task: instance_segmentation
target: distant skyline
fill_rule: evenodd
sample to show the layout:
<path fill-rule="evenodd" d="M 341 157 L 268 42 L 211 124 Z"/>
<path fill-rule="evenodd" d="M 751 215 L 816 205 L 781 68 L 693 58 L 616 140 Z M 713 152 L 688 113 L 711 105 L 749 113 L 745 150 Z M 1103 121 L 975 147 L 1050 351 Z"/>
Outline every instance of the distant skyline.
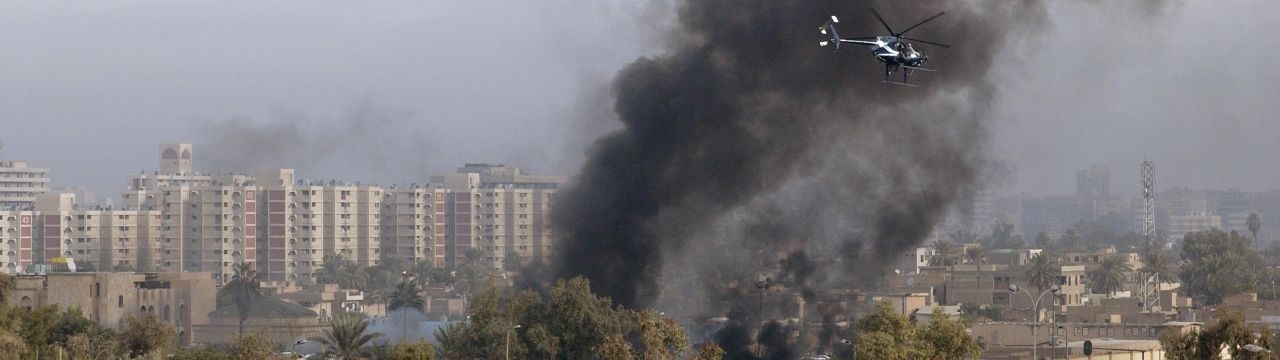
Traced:
<path fill-rule="evenodd" d="M 425 182 L 428 176 L 448 172 L 466 162 L 500 162 L 544 173 L 574 175 L 584 150 L 597 136 L 617 126 L 607 114 L 612 73 L 640 56 L 652 55 L 674 10 L 662 2 L 625 1 L 600 4 L 561 0 L 540 2 L 358 4 L 322 1 L 302 7 L 280 3 L 176 3 L 133 1 L 113 4 L 0 2 L 0 129 L 0 160 L 21 160 L 50 169 L 54 186 L 86 186 L 103 198 L 116 198 L 131 174 L 155 170 L 158 143 L 195 142 L 197 170 L 208 172 L 236 166 L 245 149 L 235 139 L 246 133 L 267 134 L 261 142 L 292 140 L 323 157 L 302 161 L 308 152 L 276 154 L 253 166 L 279 165 L 298 168 L 300 178 L 392 183 Z M 1280 71 L 1269 60 L 1280 57 L 1280 39 L 1260 35 L 1280 33 L 1280 24 L 1267 17 L 1280 12 L 1280 2 L 1254 0 L 1224 3 L 1184 2 L 1166 7 L 1163 16 L 1139 19 L 1126 9 L 1090 3 L 1052 2 L 1053 28 L 1020 44 L 1008 44 L 990 80 L 1000 85 L 991 126 L 990 153 L 999 166 L 992 174 L 998 193 L 1073 194 L 1076 171 L 1096 164 L 1111 167 L 1112 193 L 1138 195 L 1138 163 L 1145 158 L 1155 161 L 1158 190 L 1176 186 L 1257 191 L 1280 190 L 1280 101 Z M 849 64 L 836 73 L 867 77 L 867 86 L 877 86 L 878 66 L 868 57 L 849 56 Z M 217 143 L 236 149 L 229 156 L 215 157 Z M 1232 54 L 1232 64 L 1222 64 L 1222 52 Z M 929 55 L 945 59 L 947 50 L 935 50 Z"/>

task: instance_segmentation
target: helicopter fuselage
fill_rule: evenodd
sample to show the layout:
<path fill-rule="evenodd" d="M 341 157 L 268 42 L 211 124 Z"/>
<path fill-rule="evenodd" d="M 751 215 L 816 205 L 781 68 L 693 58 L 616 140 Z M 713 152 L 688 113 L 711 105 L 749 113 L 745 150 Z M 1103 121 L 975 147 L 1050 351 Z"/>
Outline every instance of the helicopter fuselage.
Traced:
<path fill-rule="evenodd" d="M 877 59 L 889 65 L 902 65 L 916 67 L 921 67 L 927 58 L 924 53 L 914 49 L 909 42 L 900 41 L 897 37 L 889 36 L 878 36 L 875 45 L 868 45 Z"/>

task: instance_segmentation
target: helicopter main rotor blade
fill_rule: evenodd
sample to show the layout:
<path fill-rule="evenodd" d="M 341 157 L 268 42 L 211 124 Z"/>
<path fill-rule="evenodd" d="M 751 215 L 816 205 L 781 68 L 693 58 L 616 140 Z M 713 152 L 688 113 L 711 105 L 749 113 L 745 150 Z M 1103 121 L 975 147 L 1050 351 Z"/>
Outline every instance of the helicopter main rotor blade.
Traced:
<path fill-rule="evenodd" d="M 870 8 L 871 11 L 883 26 L 892 34 L 896 36 L 897 35 L 889 26 L 881 16 L 874 8 Z"/>
<path fill-rule="evenodd" d="M 896 34 L 899 35 L 899 36 L 915 28 L 939 17 L 945 15 L 945 12 L 941 12 L 937 14 L 924 20 L 919 23 L 908 28 L 900 33 Z"/>
<path fill-rule="evenodd" d="M 950 48 L 950 46 L 934 42 L 927 41 L 918 39 L 904 37 L 900 37 L 900 39 L 910 40 L 911 41 L 923 43 L 932 45 L 937 46 L 944 48 Z"/>

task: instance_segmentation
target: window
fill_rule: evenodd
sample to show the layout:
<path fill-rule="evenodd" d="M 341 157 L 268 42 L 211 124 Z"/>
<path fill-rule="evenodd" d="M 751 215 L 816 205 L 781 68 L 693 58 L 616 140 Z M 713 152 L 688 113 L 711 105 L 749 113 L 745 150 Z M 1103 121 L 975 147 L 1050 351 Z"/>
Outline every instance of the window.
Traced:
<path fill-rule="evenodd" d="M 118 307 L 122 308 L 124 304 L 124 302 L 123 295 L 119 295 L 118 298 Z"/>

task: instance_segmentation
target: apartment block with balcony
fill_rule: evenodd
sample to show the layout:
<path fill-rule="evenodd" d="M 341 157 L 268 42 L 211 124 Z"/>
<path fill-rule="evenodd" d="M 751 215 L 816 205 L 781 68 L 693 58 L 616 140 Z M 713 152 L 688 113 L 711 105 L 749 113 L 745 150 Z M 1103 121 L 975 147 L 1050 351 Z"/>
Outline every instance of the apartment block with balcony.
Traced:
<path fill-rule="evenodd" d="M 16 274 L 20 268 L 25 268 L 32 263 L 36 255 L 33 249 L 35 238 L 36 214 L 31 211 L 0 211 L 0 272 L 8 274 Z"/>
<path fill-rule="evenodd" d="M 454 174 L 434 176 L 430 180 L 449 192 L 445 222 L 453 229 L 446 236 L 446 264 L 454 264 L 465 254 L 466 248 L 480 248 L 483 254 L 482 260 L 495 269 L 504 269 L 507 255 L 518 256 L 521 263 L 532 260 L 549 261 L 552 252 L 553 238 L 550 215 L 556 192 L 566 180 L 563 176 L 527 175 L 519 168 L 507 167 L 501 164 L 466 164 Z"/>
<path fill-rule="evenodd" d="M 0 210 L 33 210 L 36 204 L 36 196 L 47 192 L 49 188 L 49 169 L 29 167 L 25 161 L 0 161 Z"/>
<path fill-rule="evenodd" d="M 424 260 L 433 261 L 434 266 L 444 267 L 444 239 L 436 237 L 436 209 L 444 207 L 444 190 L 415 184 L 405 188 L 393 187 L 384 192 L 381 215 L 381 243 L 384 249 L 381 255 L 398 257 L 411 262 Z"/>

